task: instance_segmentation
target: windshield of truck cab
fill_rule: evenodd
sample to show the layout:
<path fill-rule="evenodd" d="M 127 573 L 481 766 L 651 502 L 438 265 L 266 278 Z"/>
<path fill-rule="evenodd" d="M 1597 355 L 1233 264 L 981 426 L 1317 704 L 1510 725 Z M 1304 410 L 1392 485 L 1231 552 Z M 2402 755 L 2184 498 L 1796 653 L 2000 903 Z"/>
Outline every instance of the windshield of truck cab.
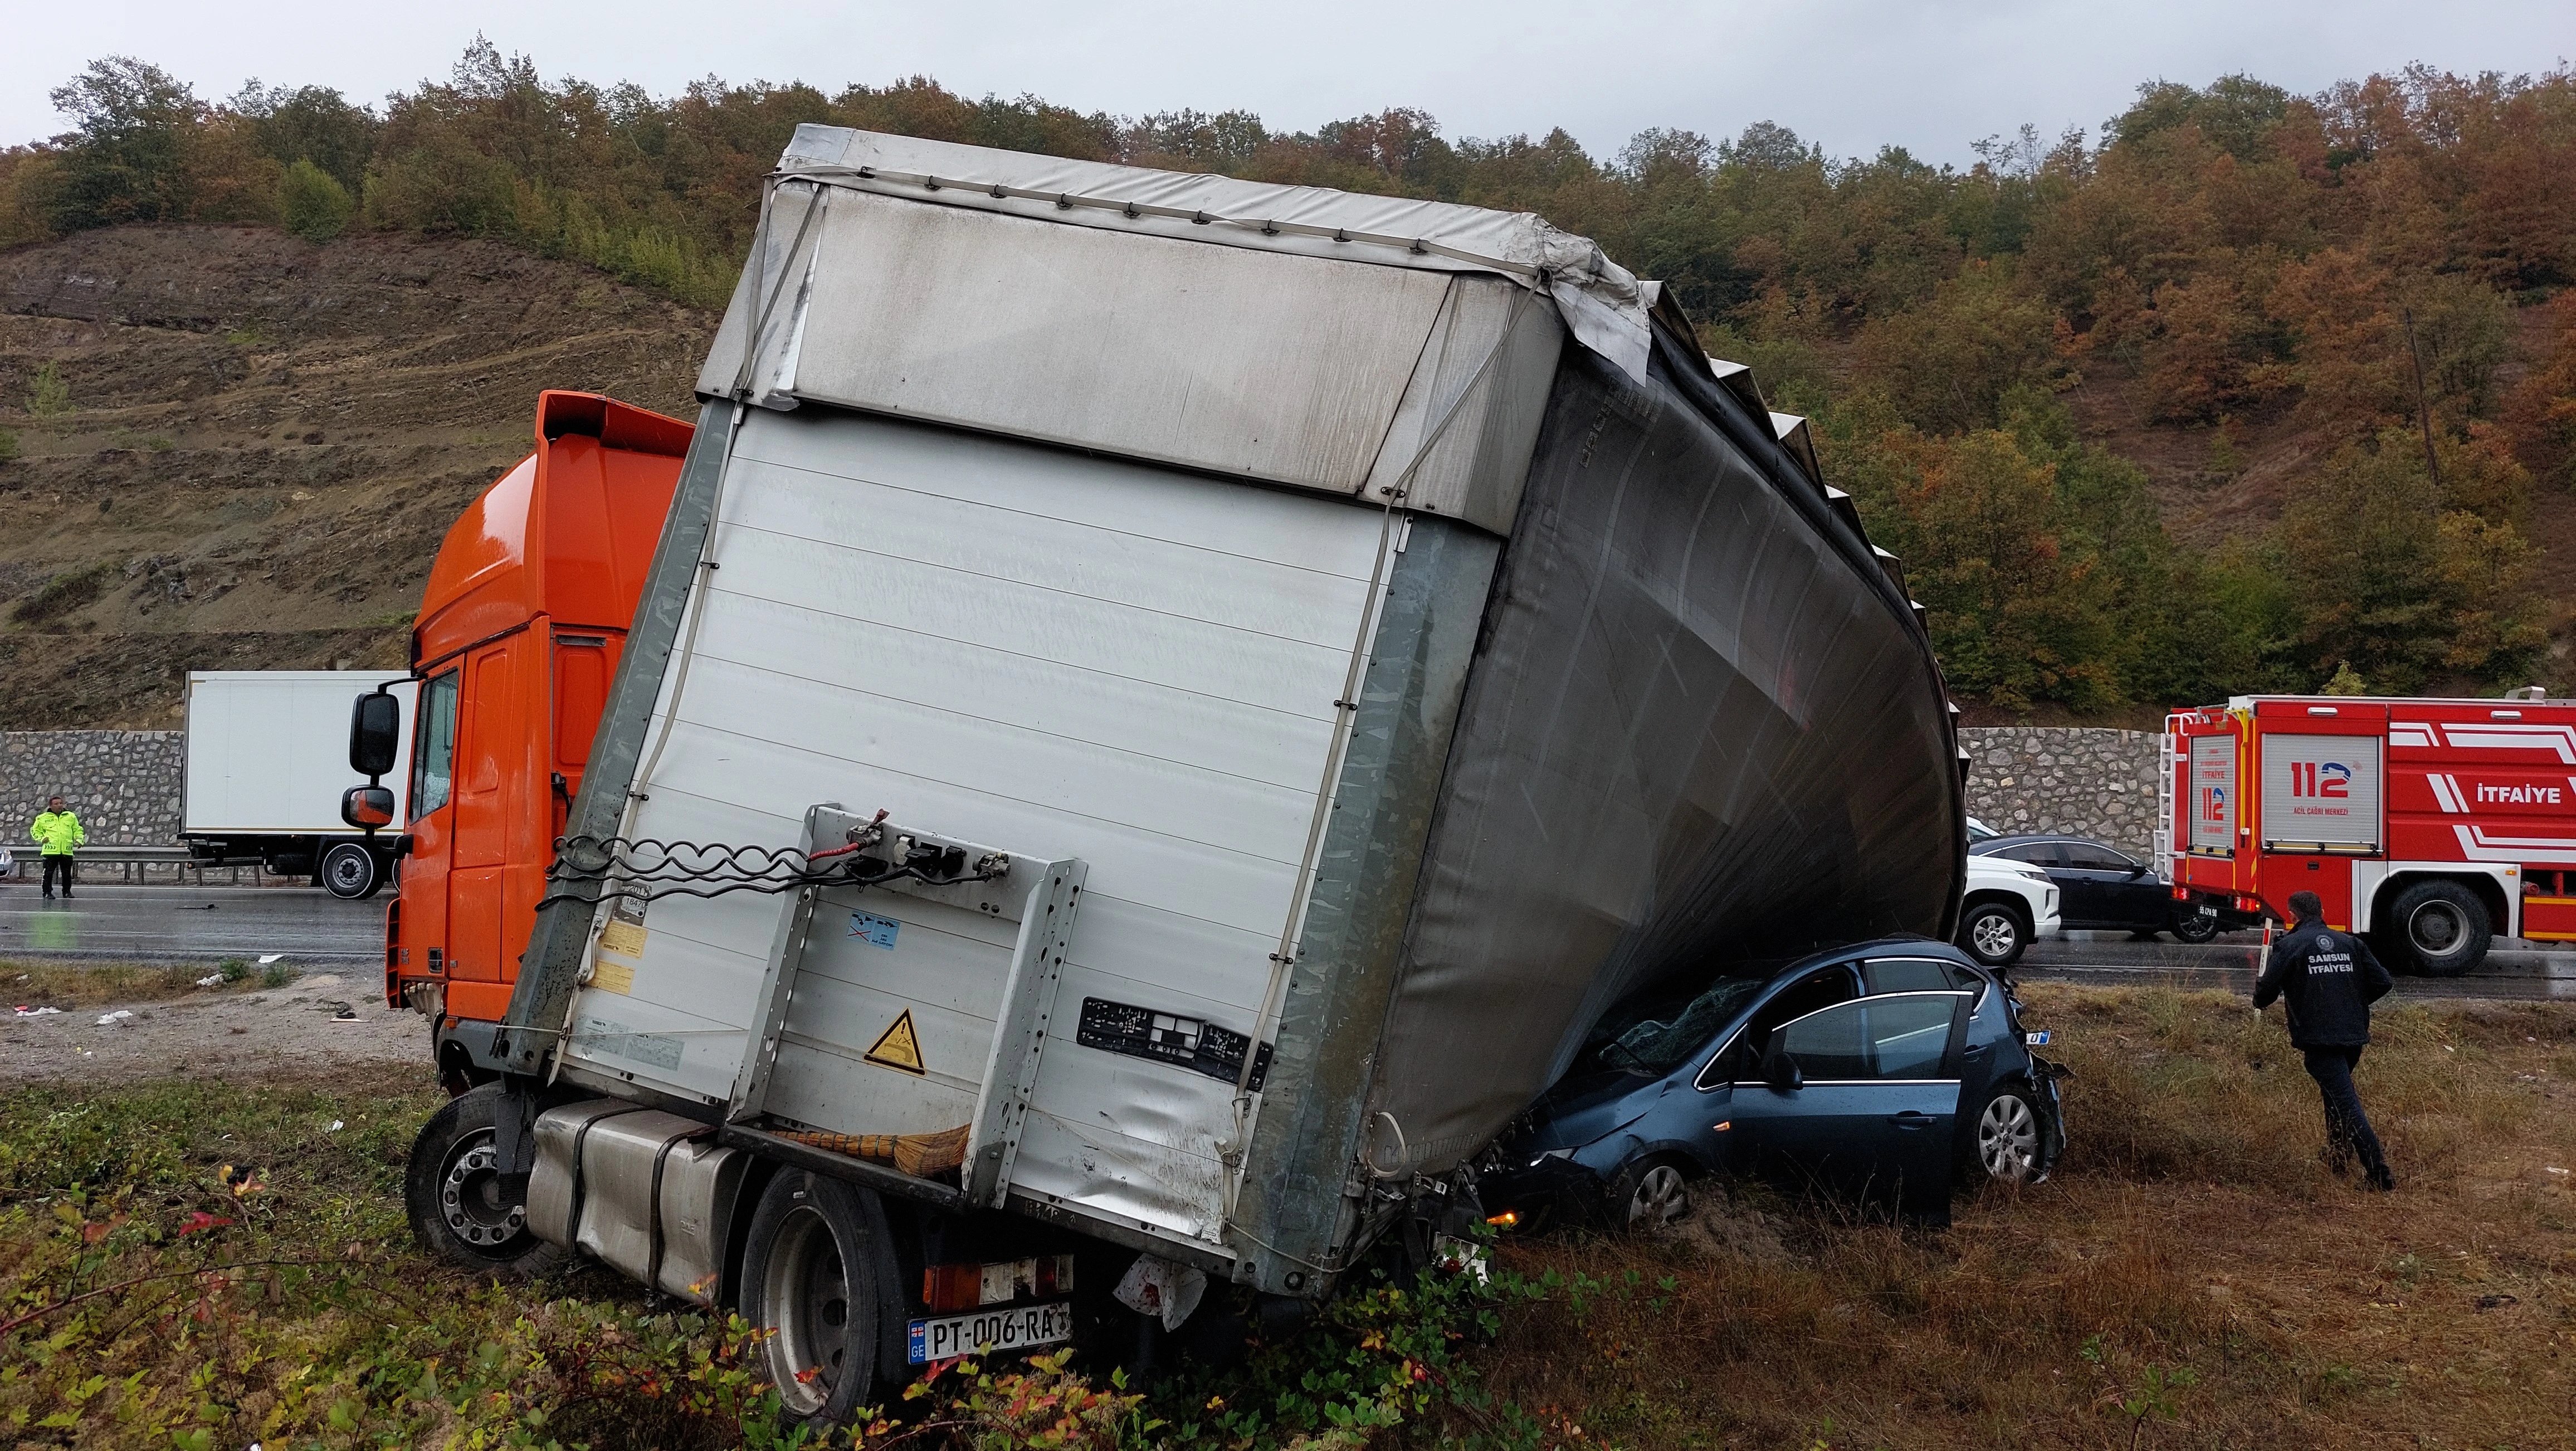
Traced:
<path fill-rule="evenodd" d="M 1776 963 L 1747 964 L 1729 971 L 1696 995 L 1685 999 L 1663 994 L 1634 1000 L 1613 1009 L 1593 1034 L 1596 1061 L 1606 1068 L 1661 1075 L 1694 1059 L 1723 1027 L 1742 1011 L 1775 975 Z"/>
<path fill-rule="evenodd" d="M 460 672 L 451 670 L 431 679 L 421 690 L 410 801 L 410 818 L 415 821 L 446 805 L 451 793 Z"/>

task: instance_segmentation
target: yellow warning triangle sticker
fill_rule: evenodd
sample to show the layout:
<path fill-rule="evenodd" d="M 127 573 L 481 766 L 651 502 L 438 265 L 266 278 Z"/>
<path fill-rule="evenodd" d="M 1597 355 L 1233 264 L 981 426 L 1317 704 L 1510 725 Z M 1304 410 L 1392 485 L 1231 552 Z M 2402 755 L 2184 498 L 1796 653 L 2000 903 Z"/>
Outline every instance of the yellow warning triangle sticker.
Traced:
<path fill-rule="evenodd" d="M 927 1076 L 910 1010 L 906 1008 L 863 1055 L 864 1061 L 918 1075 Z"/>

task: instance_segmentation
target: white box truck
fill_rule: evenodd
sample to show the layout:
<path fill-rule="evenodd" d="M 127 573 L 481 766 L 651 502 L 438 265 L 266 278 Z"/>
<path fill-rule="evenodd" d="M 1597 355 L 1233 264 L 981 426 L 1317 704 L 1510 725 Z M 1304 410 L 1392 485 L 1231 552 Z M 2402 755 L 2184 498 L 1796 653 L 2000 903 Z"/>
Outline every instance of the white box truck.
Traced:
<path fill-rule="evenodd" d="M 1939 670 L 1900 571 L 1819 472 L 1801 420 L 1769 413 L 1745 368 L 1709 359 L 1669 297 L 1533 215 L 1150 171 L 806 125 L 783 157 L 744 276 L 697 385 L 703 404 L 529 936 L 500 953 L 512 996 L 498 1020 L 464 1018 L 438 980 L 458 928 L 500 919 L 507 869 L 460 865 L 431 901 L 429 853 L 465 862 L 472 820 L 455 804 L 399 815 L 422 853 L 389 936 L 387 998 L 430 1005 L 454 1100 L 421 1133 L 406 1184 L 415 1233 L 451 1261 L 502 1273 L 580 1252 L 685 1299 L 742 1307 L 792 1411 L 838 1418 L 928 1359 L 1084 1337 L 1134 1346 L 1140 1306 L 1176 1321 L 1205 1285 L 1216 1313 L 1323 1296 L 1381 1240 L 1417 1248 L 1475 1218 L 1475 1161 L 1624 996 L 1706 974 L 1716 957 L 1953 928 L 1963 868 L 1960 756 Z M 499 639 L 425 657 L 424 710 L 501 678 Z M 389 725 L 373 722 L 350 758 L 394 774 Z M 452 770 L 428 727 L 414 777 Z"/>
<path fill-rule="evenodd" d="M 418 689 L 407 671 L 198 671 L 189 673 L 185 706 L 185 749 L 180 836 L 195 860 L 208 865 L 257 864 L 280 875 L 307 876 L 336 896 L 354 899 L 372 896 L 394 870 L 394 839 L 372 839 L 342 823 L 341 796 L 348 783 L 347 750 L 354 700 L 389 685 L 405 703 L 403 749 L 408 747 L 409 704 Z"/>

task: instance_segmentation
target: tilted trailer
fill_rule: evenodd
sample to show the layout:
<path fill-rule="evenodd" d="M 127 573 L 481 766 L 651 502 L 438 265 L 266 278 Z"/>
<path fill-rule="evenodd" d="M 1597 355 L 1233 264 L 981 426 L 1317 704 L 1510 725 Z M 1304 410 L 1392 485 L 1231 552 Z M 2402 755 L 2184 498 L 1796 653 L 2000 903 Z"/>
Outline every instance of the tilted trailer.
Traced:
<path fill-rule="evenodd" d="M 798 1412 L 841 1416 L 921 1361 L 1129 1327 L 1138 1305 L 1175 1324 L 1198 1297 L 1320 1299 L 1391 1228 L 1425 1236 L 1473 1217 L 1472 1158 L 1566 1066 L 1610 1004 L 1729 955 L 1952 927 L 1963 870 L 1959 754 L 1941 678 L 1899 570 L 1820 475 L 1800 421 L 1768 413 L 1744 368 L 1709 360 L 1671 299 L 1532 215 L 1080 162 L 807 125 L 781 158 L 749 264 L 697 384 L 703 405 L 501 1021 L 442 1014 L 441 1049 L 480 1082 L 425 1130 L 412 1166 L 413 1222 L 443 1254 L 499 1268 L 574 1250 L 770 1329 L 771 1372 Z M 389 944 L 388 993 L 420 1003 L 427 942 Z"/>

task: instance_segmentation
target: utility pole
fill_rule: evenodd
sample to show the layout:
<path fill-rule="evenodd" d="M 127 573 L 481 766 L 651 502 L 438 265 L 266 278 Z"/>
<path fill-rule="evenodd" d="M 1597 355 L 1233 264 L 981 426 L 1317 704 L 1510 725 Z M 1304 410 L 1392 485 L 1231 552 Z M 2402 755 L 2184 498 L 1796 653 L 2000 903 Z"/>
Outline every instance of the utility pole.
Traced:
<path fill-rule="evenodd" d="M 2440 484 L 2433 429 L 2430 418 L 2422 362 L 2411 317 L 2411 307 L 2402 307 L 2401 312 L 2411 359 L 2428 475 L 2438 495 Z"/>

